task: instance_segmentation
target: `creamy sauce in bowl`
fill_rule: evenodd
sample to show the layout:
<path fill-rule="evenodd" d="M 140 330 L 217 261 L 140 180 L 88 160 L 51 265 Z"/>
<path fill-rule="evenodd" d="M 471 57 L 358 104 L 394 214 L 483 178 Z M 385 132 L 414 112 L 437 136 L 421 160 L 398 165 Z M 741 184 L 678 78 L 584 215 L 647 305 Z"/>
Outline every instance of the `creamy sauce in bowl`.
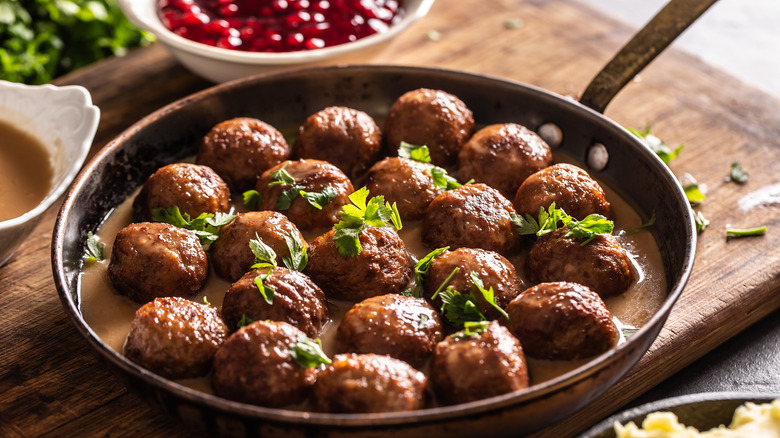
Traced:
<path fill-rule="evenodd" d="M 38 205 L 48 194 L 52 186 L 53 170 L 48 152 L 40 140 L 24 131 L 8 123 L 0 122 L 0 222 L 20 216 Z"/>

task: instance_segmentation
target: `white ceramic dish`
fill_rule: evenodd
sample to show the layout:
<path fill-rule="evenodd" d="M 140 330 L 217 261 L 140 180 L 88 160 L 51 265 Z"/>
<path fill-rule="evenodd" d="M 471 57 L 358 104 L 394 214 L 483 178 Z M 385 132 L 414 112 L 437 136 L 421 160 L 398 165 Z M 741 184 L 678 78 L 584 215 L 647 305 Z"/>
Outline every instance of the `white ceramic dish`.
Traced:
<path fill-rule="evenodd" d="M 98 125 L 100 112 L 92 103 L 90 94 L 85 88 L 77 86 L 58 87 L 51 85 L 31 86 L 4 81 L 0 81 L 0 120 L 15 126 L 32 135 L 44 145 L 50 158 L 53 170 L 53 178 L 51 188 L 46 197 L 33 209 L 15 218 L 0 222 L 0 267 L 8 260 L 39 220 L 41 216 L 66 190 L 82 166 L 92 143 Z"/>
<path fill-rule="evenodd" d="M 405 16 L 386 32 L 372 35 L 353 42 L 314 50 L 280 53 L 262 53 L 223 49 L 195 42 L 182 37 L 168 30 L 161 22 L 156 11 L 157 0 L 119 0 L 120 7 L 128 18 L 139 27 L 155 35 L 183 65 L 193 72 L 207 79 L 218 83 L 262 73 L 268 73 L 307 65 L 325 61 L 334 61 L 344 55 L 362 52 L 366 55 L 360 62 L 364 62 L 377 52 L 377 46 L 390 40 L 427 14 L 434 0 L 404 0 Z"/>

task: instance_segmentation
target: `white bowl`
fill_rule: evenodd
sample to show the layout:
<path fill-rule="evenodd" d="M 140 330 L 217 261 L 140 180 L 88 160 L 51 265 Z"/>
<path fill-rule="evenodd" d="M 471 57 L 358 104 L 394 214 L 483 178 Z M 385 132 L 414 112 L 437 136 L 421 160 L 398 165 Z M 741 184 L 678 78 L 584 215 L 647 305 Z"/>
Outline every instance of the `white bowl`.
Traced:
<path fill-rule="evenodd" d="M 0 267 L 8 260 L 38 222 L 42 214 L 64 193 L 83 164 L 91 145 L 98 125 L 100 112 L 98 108 L 92 104 L 89 92 L 81 86 L 70 86 L 58 87 L 51 85 L 31 86 L 4 81 L 0 81 L 0 119 L 37 138 L 45 147 L 50 159 L 53 170 L 52 185 L 48 194 L 36 207 L 20 216 L 0 222 Z"/>
<path fill-rule="evenodd" d="M 125 15 L 137 26 L 155 35 L 183 65 L 194 73 L 207 79 L 219 83 L 257 74 L 278 71 L 334 59 L 349 54 L 365 50 L 367 57 L 377 52 L 375 45 L 387 42 L 427 14 L 434 0 L 404 0 L 403 5 L 405 13 L 401 20 L 384 32 L 371 35 L 352 42 L 314 50 L 278 53 L 249 52 L 219 48 L 195 42 L 180 36 L 167 29 L 159 19 L 156 6 L 159 0 L 119 0 L 119 4 Z"/>

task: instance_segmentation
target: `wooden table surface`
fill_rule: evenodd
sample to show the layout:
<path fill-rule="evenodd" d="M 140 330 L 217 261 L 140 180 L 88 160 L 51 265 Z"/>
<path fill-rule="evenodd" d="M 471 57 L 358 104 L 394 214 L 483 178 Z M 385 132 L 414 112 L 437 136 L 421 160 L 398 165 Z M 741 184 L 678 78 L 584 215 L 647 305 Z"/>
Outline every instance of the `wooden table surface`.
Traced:
<path fill-rule="evenodd" d="M 571 437 L 667 378 L 780 306 L 780 175 L 780 102 L 753 89 L 675 49 L 666 52 L 616 98 L 605 113 L 625 126 L 643 127 L 650 121 L 654 132 L 672 145 L 685 144 L 684 152 L 670 165 L 676 174 L 690 173 L 708 187 L 707 200 L 698 208 L 712 223 L 700 237 L 694 273 L 659 337 L 641 361 L 622 381 L 581 411 L 537 436 Z M 68 436 L 134 436 L 155 437 L 190 436 L 176 421 L 155 410 L 125 389 L 101 364 L 66 316 L 54 287 L 50 259 L 50 238 L 57 207 L 48 211 L 43 220 L 9 263 L 0 269 L 0 437 Z M 576 2 L 539 0 L 438 0 L 430 14 L 371 59 L 350 58 L 344 62 L 435 66 L 489 74 L 528 83 L 575 98 L 600 68 L 634 32 Z M 59 84 L 77 84 L 87 87 L 103 113 L 92 153 L 141 117 L 179 98 L 211 85 L 179 66 L 162 46 L 152 46 L 103 62 L 55 81 Z M 770 229 L 765 236 L 727 241 L 724 231 L 727 226 L 747 227 L 765 225 Z M 723 182 L 732 161 L 740 161 L 751 176 L 745 185 Z M 746 199 L 763 192 L 765 202 L 744 209 Z M 424 35 L 436 30 L 442 39 L 433 42 Z"/>

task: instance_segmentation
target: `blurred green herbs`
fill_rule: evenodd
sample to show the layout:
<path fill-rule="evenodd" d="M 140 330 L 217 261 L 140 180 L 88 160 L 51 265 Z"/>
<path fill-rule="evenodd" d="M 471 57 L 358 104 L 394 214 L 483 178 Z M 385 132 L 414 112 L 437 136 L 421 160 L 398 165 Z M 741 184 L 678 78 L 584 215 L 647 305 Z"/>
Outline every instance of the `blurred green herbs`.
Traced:
<path fill-rule="evenodd" d="M 39 84 L 49 82 L 54 78 L 112 55 L 123 55 L 129 48 L 150 43 L 154 39 L 151 34 L 141 31 L 126 19 L 115 0 L 0 0 L 0 79 L 31 84 Z"/>

